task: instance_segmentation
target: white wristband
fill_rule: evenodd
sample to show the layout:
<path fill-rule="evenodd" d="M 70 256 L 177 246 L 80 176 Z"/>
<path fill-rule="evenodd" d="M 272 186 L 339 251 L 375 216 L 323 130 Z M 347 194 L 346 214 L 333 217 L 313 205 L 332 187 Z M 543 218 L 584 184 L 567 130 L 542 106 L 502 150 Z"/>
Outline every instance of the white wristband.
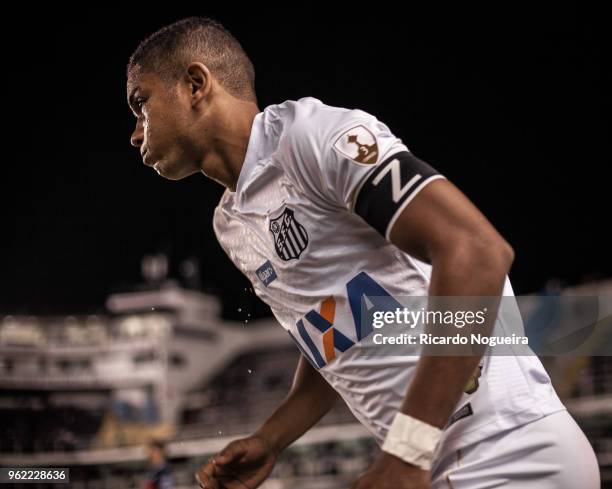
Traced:
<path fill-rule="evenodd" d="M 386 438 L 382 446 L 382 450 L 418 467 L 427 470 L 431 469 L 434 452 L 437 445 L 442 435 L 442 430 L 398 411 L 392 423 Z"/>

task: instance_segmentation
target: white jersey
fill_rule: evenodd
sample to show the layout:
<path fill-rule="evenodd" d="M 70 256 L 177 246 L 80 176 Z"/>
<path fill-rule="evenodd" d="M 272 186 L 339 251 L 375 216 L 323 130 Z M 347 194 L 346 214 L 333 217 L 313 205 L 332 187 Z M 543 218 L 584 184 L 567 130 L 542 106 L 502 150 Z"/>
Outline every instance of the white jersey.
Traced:
<path fill-rule="evenodd" d="M 365 111 L 330 107 L 311 97 L 267 107 L 255 117 L 245 159 L 234 193 L 226 189 L 214 214 L 214 228 L 217 238 L 235 265 L 249 278 L 257 295 L 270 306 L 276 318 L 296 343 L 304 355 L 340 395 L 360 422 L 382 443 L 394 416 L 402 403 L 419 357 L 415 356 L 370 357 L 362 355 L 360 341 L 368 334 L 359 323 L 359 305 L 363 295 L 427 296 L 431 267 L 407 254 L 388 241 L 388 232 L 401 211 L 423 187 L 443 176 L 413 156 L 387 126 Z M 564 409 L 536 356 L 485 356 L 477 391 L 462 396 L 439 444 L 442 454 Z M 506 279 L 503 295 L 514 296 L 511 283 Z"/>

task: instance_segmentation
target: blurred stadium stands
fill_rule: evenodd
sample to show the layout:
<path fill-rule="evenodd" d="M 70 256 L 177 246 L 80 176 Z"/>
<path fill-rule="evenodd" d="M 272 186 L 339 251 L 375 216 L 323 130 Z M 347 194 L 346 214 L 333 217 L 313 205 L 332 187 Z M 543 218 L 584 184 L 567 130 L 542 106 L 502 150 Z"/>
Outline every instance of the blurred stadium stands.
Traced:
<path fill-rule="evenodd" d="M 221 320 L 217 301 L 212 297 L 174 286 L 110 296 L 107 315 L 51 317 L 9 316 L 0 319 L 0 462 L 1 466 L 58 466 L 71 468 L 71 487 L 81 489 L 140 488 L 146 465 L 142 444 L 151 437 L 168 438 L 173 473 L 180 487 L 193 487 L 193 473 L 202 462 L 232 439 L 253 432 L 285 396 L 291 384 L 299 353 L 272 318 L 248 323 Z M 318 425 L 283 454 L 266 488 L 334 489 L 344 487 L 373 460 L 378 448 L 341 402 Z M 596 449 L 605 482 L 612 485 L 612 357 L 552 358 L 542 358 L 557 389 Z M 580 288 L 583 293 L 612 294 L 610 281 Z"/>

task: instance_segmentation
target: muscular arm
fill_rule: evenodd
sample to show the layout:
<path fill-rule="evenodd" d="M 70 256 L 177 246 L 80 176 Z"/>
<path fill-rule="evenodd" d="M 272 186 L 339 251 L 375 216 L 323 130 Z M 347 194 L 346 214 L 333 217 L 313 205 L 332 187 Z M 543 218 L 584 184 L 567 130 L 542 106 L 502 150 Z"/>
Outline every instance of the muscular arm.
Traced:
<path fill-rule="evenodd" d="M 504 281 L 514 258 L 514 251 L 471 202 L 449 181 L 441 179 L 432 182 L 424 188 L 402 212 L 390 232 L 390 240 L 402 250 L 432 265 L 432 272 L 429 293 L 430 297 L 441 296 L 500 296 L 503 290 Z M 439 428 L 443 428 L 460 398 L 465 386 L 477 367 L 480 360 L 478 356 L 455 356 L 451 357 L 421 356 L 401 409 L 402 412 Z M 490 323 L 497 317 L 497 302 L 486 316 Z"/>
<path fill-rule="evenodd" d="M 333 407 L 339 396 L 324 378 L 301 356 L 296 370 L 292 387 L 287 397 L 258 431 L 255 435 L 259 435 L 268 441 L 277 454 L 302 435 L 317 422 Z"/>
<path fill-rule="evenodd" d="M 295 375 L 293 385 L 287 397 L 258 431 L 251 436 L 233 441 L 199 469 L 195 475 L 200 487 L 208 489 L 239 489 L 259 487 L 267 478 L 273 470 L 278 455 L 282 450 L 305 432 L 330 410 L 338 396 L 329 385 L 311 365 L 301 357 Z"/>

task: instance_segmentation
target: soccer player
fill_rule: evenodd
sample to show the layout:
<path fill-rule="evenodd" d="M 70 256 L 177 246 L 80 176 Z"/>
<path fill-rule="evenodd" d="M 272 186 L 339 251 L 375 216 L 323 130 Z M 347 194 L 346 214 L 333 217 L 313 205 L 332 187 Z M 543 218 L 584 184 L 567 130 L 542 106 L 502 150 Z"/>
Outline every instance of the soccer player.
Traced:
<path fill-rule="evenodd" d="M 259 109 L 256 101 L 253 65 L 235 38 L 221 24 L 206 18 L 188 18 L 163 28 L 139 44 L 128 63 L 128 102 L 138 120 L 130 142 L 140 150 L 144 163 L 172 181 L 200 172 L 227 187 L 214 213 L 214 233 L 233 262 L 249 278 L 257 295 L 266 303 L 302 353 L 289 395 L 254 435 L 232 442 L 197 472 L 198 483 L 205 488 L 254 489 L 270 475 L 279 453 L 316 423 L 340 397 L 383 447 L 380 456 L 354 484 L 352 489 L 465 488 L 598 488 L 600 473 L 590 444 L 559 400 L 542 365 L 535 356 L 364 356 L 363 343 L 371 331 L 361 319 L 361 301 L 406 296 L 514 296 L 507 274 L 514 259 L 514 251 L 464 194 L 432 167 L 414 156 L 386 125 L 364 111 L 332 107 L 309 97 Z"/>

